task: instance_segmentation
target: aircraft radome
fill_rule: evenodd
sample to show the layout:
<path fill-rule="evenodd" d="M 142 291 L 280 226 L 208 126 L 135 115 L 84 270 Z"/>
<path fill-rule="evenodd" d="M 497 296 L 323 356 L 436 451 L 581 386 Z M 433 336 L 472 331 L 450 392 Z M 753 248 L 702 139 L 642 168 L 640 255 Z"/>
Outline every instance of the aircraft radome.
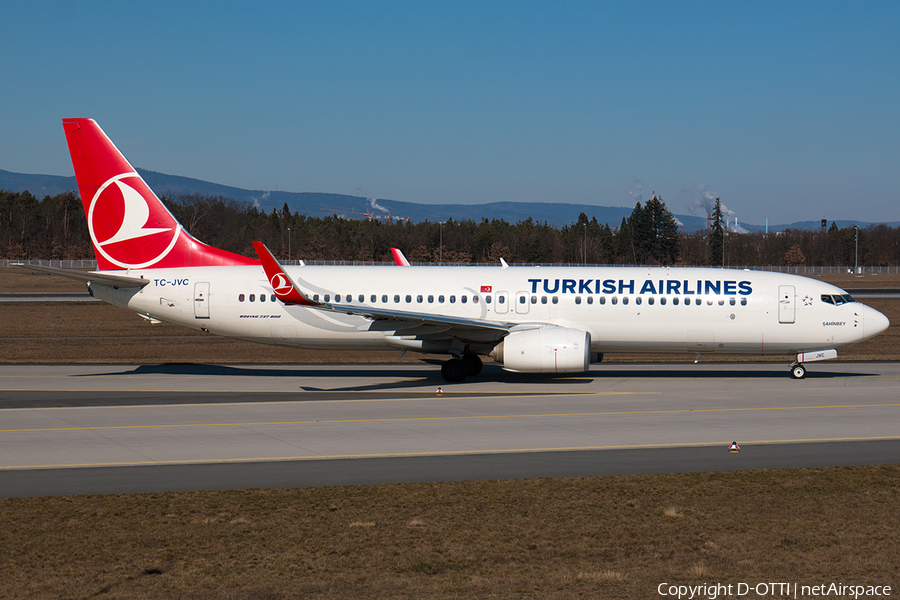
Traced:
<path fill-rule="evenodd" d="M 460 381 L 481 371 L 483 356 L 489 356 L 511 372 L 582 373 L 607 352 L 653 352 L 705 354 L 792 355 L 791 376 L 803 379 L 806 362 L 835 358 L 838 349 L 877 335 L 889 326 L 888 318 L 833 285 L 797 275 L 707 268 L 621 267 L 512 267 L 380 266 L 281 266 L 264 245 L 254 242 L 259 261 L 205 245 L 183 229 L 96 123 L 89 119 L 64 119 L 63 123 L 98 265 L 95 273 L 49 268 L 41 269 L 86 281 L 92 296 L 131 310 L 152 321 L 167 322 L 243 340 L 292 347 L 359 350 L 393 349 L 449 355 L 440 372 L 446 381 Z"/>

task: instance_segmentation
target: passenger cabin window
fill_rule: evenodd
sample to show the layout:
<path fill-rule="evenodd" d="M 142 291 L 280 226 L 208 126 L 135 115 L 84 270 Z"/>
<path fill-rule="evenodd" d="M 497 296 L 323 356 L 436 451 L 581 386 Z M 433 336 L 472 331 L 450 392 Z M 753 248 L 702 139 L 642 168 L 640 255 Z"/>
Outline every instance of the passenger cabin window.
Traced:
<path fill-rule="evenodd" d="M 359 294 L 358 299 L 359 303 L 364 303 L 364 296 L 363 294 Z M 374 297 L 373 300 L 374 302 Z"/>
<path fill-rule="evenodd" d="M 266 300 L 266 295 L 264 294 L 260 294 L 260 302 L 265 302 Z"/>
<path fill-rule="evenodd" d="M 423 296 L 421 295 L 417 295 L 417 303 L 422 303 L 423 301 Z"/>
<path fill-rule="evenodd" d="M 676 305 L 676 307 L 679 303 L 679 299 L 678 297 L 674 297 L 673 300 L 673 305 Z"/>
<path fill-rule="evenodd" d="M 330 296 L 329 294 L 325 294 L 323 299 L 325 303 L 331 302 L 330 301 Z"/>
<path fill-rule="evenodd" d="M 606 298 L 605 296 L 601 296 L 599 299 L 599 304 L 601 305 L 605 305 L 606 303 Z"/>
<path fill-rule="evenodd" d="M 479 298 L 476 294 L 476 296 L 473 296 L 473 304 L 478 304 L 479 302 Z"/>
<path fill-rule="evenodd" d="M 445 299 L 445 296 L 443 295 L 439 295 L 438 298 L 438 302 L 440 303 L 444 303 Z"/>
<path fill-rule="evenodd" d="M 273 302 L 277 301 L 276 300 L 276 295 L 274 294 L 273 293 L 270 297 L 270 301 Z"/>
<path fill-rule="evenodd" d="M 557 296 L 553 296 L 551 301 L 552 301 L 553 304 L 558 304 L 558 298 Z"/>
<path fill-rule="evenodd" d="M 318 294 L 314 294 L 313 296 L 313 300 L 314 302 L 318 302 L 319 300 L 319 296 Z"/>
<path fill-rule="evenodd" d="M 546 305 L 548 302 L 548 297 L 546 296 L 542 296 L 541 301 L 541 303 Z"/>
<path fill-rule="evenodd" d="M 468 298 L 466 295 L 462 295 L 460 299 L 461 301 L 461 303 L 466 304 L 468 300 Z"/>
<path fill-rule="evenodd" d="M 381 299 L 382 303 L 387 303 L 388 301 L 388 296 L 386 295 L 382 295 Z"/>
<path fill-rule="evenodd" d="M 377 300 L 377 298 L 375 294 L 372 294 L 370 297 L 370 303 L 374 304 Z"/>
<path fill-rule="evenodd" d="M 504 304 L 505 302 L 505 297 L 503 296 L 498 296 L 498 304 Z M 451 303 L 453 300 L 453 296 L 451 296 Z"/>
<path fill-rule="evenodd" d="M 454 295 L 450 295 L 449 300 L 450 303 L 455 303 L 456 299 L 456 296 Z"/>
<path fill-rule="evenodd" d="M 411 303 L 412 301 L 412 296 L 410 295 L 406 295 L 405 299 L 406 303 Z"/>
<path fill-rule="evenodd" d="M 400 304 L 400 296 L 398 295 L 394 295 L 394 300 L 393 298 L 394 303 Z"/>
<path fill-rule="evenodd" d="M 525 304 L 526 302 L 526 297 L 524 296 L 519 296 L 519 298 L 518 299 L 520 304 Z M 580 303 L 580 298 L 576 300 L 576 303 Z"/>
<path fill-rule="evenodd" d="M 249 297 L 250 302 L 255 302 L 255 294 L 250 294 Z"/>
<path fill-rule="evenodd" d="M 580 296 L 576 296 L 575 300 L 575 304 L 578 305 L 582 304 L 581 303 L 581 298 Z"/>
<path fill-rule="evenodd" d="M 239 294 L 239 298 L 238 296 L 239 302 L 244 302 L 245 300 L 245 294 Z"/>
<path fill-rule="evenodd" d="M 485 296 L 485 303 L 487 304 L 491 304 L 492 300 L 491 296 L 490 295 L 486 295 L 488 296 Z"/>
<path fill-rule="evenodd" d="M 434 296 L 432 295 L 428 295 L 428 303 L 433 303 L 434 301 Z"/>
<path fill-rule="evenodd" d="M 625 305 L 629 304 L 629 297 L 625 296 L 627 297 L 623 297 L 623 301 L 622 299 L 623 305 Z"/>
<path fill-rule="evenodd" d="M 593 296 L 588 296 L 587 299 L 587 304 L 591 305 L 592 303 L 593 305 Z"/>
<path fill-rule="evenodd" d="M 695 305 L 701 305 L 702 301 L 702 299 L 700 298 L 696 298 L 695 301 Z"/>
<path fill-rule="evenodd" d="M 653 304 L 654 306 L 655 300 L 652 296 L 648 298 L 648 304 L 652 306 Z"/>

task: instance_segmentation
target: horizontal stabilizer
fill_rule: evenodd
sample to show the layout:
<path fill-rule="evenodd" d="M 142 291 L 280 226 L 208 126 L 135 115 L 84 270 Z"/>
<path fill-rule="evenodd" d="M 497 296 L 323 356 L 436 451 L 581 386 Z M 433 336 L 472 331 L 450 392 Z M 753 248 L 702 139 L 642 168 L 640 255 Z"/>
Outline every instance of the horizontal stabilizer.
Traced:
<path fill-rule="evenodd" d="M 67 278 L 106 285 L 116 288 L 140 288 L 145 286 L 151 282 L 147 279 L 115 275 L 111 275 L 92 272 L 23 264 L 12 264 L 11 266 L 62 276 Z"/>

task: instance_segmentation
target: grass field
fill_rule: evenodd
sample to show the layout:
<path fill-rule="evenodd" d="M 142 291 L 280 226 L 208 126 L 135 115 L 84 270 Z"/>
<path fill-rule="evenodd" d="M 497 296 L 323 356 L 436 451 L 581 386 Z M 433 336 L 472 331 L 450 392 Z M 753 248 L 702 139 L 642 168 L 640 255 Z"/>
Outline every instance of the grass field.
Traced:
<path fill-rule="evenodd" d="M 800 584 L 891 585 L 895 597 L 900 589 L 900 465 L 883 466 L 554 479 L 13 499 L 0 499 L 0 598 L 65 598 L 274 600 L 300 598 L 655 598 L 659 584 L 684 585 L 790 582 Z M 0 362 L 271 362 L 358 361 L 364 357 L 295 351 L 226 340 L 167 325 L 152 325 L 127 311 L 103 304 L 0 304 Z M 851 359 L 897 359 L 900 301 L 869 301 L 896 324 L 885 334 L 840 354 Z M 0 271 L 0 293 L 82 291 L 82 285 L 41 275 L 32 278 Z M 365 354 L 371 360 L 395 361 L 396 352 Z M 855 287 L 893 287 L 885 278 Z"/>
<path fill-rule="evenodd" d="M 794 582 L 804 585 L 838 582 L 857 585 L 891 585 L 897 591 L 900 560 L 900 466 L 842 468 L 366 486 L 0 500 L 0 598 L 219 598 L 223 599 L 342 598 L 654 598 L 659 584 Z"/>

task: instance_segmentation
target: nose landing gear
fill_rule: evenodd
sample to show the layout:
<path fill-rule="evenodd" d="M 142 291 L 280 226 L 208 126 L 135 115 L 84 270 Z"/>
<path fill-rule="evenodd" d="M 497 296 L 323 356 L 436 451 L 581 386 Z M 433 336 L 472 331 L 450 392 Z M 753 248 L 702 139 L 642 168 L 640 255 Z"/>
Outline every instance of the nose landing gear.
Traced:
<path fill-rule="evenodd" d="M 804 365 L 798 362 L 795 362 L 790 365 L 791 373 L 792 378 L 797 379 L 801 379 L 805 378 L 806 373 L 806 369 Z"/>

